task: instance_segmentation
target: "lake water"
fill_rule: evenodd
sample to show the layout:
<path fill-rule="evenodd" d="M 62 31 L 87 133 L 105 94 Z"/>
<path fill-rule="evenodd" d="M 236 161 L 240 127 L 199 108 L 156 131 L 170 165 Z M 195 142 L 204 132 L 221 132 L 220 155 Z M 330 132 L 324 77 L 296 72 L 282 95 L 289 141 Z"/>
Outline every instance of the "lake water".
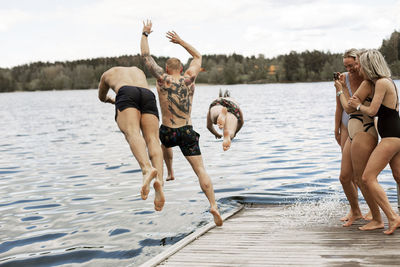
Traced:
<path fill-rule="evenodd" d="M 114 120 L 114 105 L 101 103 L 97 98 L 97 90 L 70 91 L 17 92 L 0 94 L 0 266 L 137 266 L 151 258 L 205 224 L 212 221 L 207 200 L 201 191 L 196 176 L 178 148 L 174 148 L 174 165 L 176 180 L 165 184 L 166 205 L 161 213 L 153 210 L 154 191 L 145 202 L 140 198 L 141 172 Z M 247 202 L 294 204 L 283 217 L 281 227 L 290 224 L 290 216 L 300 216 L 318 223 L 338 223 L 338 218 L 348 210 L 338 178 L 341 154 L 334 137 L 335 90 L 331 82 L 314 83 L 218 86 L 198 86 L 195 93 L 192 115 L 194 129 L 201 134 L 200 145 L 207 172 L 212 178 L 217 199 L 222 213 L 230 211 L 240 203 Z M 246 122 L 227 152 L 222 151 L 222 140 L 216 140 L 206 128 L 206 114 L 210 103 L 218 94 L 220 88 L 229 90 L 241 105 Z M 396 186 L 389 169 L 385 169 L 379 179 L 392 203 L 397 201 Z"/>

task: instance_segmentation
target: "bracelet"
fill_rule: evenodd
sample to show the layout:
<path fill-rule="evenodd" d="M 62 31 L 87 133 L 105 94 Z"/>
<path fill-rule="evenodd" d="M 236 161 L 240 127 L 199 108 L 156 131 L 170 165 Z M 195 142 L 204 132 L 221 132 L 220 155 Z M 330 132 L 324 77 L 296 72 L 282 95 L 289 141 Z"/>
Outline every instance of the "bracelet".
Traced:
<path fill-rule="evenodd" d="M 149 33 L 148 33 L 144 31 L 143 30 L 142 35 L 146 35 L 144 36 L 148 37 Z"/>
<path fill-rule="evenodd" d="M 343 95 L 343 91 L 341 89 L 339 92 L 338 91 L 336 95 L 339 97 L 342 93 Z"/>
<path fill-rule="evenodd" d="M 360 103 L 356 108 L 357 111 L 359 111 L 361 107 L 362 104 Z"/>

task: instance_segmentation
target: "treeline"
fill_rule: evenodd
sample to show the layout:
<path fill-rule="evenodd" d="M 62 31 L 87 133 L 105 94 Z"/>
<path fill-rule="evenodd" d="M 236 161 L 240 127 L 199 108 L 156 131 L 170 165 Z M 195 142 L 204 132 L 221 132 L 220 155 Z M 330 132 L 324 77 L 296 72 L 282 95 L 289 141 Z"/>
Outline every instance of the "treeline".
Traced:
<path fill-rule="evenodd" d="M 314 50 L 300 53 L 293 51 L 288 54 L 269 59 L 262 55 L 247 57 L 238 54 L 226 55 L 204 55 L 202 65 L 204 69 L 197 78 L 197 83 L 220 84 L 259 83 L 327 81 L 332 79 L 332 72 L 337 71 L 344 71 L 342 60 L 342 54 L 318 51 Z M 145 71 L 147 78 L 152 76 L 145 67 L 140 55 L 125 56 L 50 63 L 38 62 L 14 67 L 10 69 L 0 69 L 0 92 L 64 89 L 80 89 L 97 88 L 99 80 L 103 72 L 114 66 L 136 66 Z M 385 39 L 379 49 L 385 57 L 392 71 L 393 77 L 400 77 L 400 33 L 396 31 L 391 34 L 390 39 Z M 167 57 L 154 57 L 157 63 L 164 68 Z M 187 62 L 185 68 L 189 67 Z"/>

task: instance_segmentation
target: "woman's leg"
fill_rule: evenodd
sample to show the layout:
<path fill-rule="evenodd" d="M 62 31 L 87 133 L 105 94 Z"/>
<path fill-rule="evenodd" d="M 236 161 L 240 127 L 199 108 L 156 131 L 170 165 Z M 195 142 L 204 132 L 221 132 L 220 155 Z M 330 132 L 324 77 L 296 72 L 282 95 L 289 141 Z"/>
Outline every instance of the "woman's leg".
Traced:
<path fill-rule="evenodd" d="M 379 184 L 377 180 L 377 177 L 379 174 L 387 165 L 391 160 L 397 161 L 400 156 L 400 138 L 383 138 L 372 153 L 369 159 L 362 178 L 362 182 L 367 186 L 371 194 L 374 198 L 376 202 L 386 215 L 388 219 L 389 225 L 389 229 L 384 234 L 392 234 L 396 228 L 400 226 L 400 218 L 393 209 L 388 199 L 386 194 L 383 189 Z"/>
<path fill-rule="evenodd" d="M 363 185 L 362 181 L 362 175 L 364 171 L 370 156 L 377 144 L 377 139 L 373 136 L 368 133 L 360 132 L 355 135 L 352 141 L 351 148 L 351 157 L 353 165 L 354 180 L 360 189 L 370 209 L 371 215 L 371 222 L 364 226 L 359 228 L 361 230 L 372 230 L 385 227 L 380 213 L 379 208 L 373 197 L 366 186 Z"/>
<path fill-rule="evenodd" d="M 350 204 L 351 210 L 348 216 L 347 221 L 343 226 L 350 226 L 356 220 L 362 218 L 362 215 L 358 203 L 358 195 L 357 188 L 353 181 L 353 172 L 351 158 L 351 150 L 350 152 L 351 144 L 349 138 L 345 144 L 342 154 L 341 168 L 340 177 L 340 181 L 342 185 L 345 194 Z"/>

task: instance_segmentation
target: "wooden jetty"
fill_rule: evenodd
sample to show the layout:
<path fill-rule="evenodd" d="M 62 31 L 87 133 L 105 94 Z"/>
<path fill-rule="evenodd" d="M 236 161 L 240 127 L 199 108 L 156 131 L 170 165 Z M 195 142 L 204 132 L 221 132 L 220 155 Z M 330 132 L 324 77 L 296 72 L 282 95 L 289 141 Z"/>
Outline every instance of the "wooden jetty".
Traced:
<path fill-rule="evenodd" d="M 243 208 L 236 210 L 225 216 L 223 227 L 216 227 L 212 222 L 180 241 L 149 261 L 145 262 L 141 267 L 160 266 L 176 267 L 197 266 L 201 267 L 216 266 L 316 266 L 400 266 L 400 230 L 389 236 L 383 234 L 383 229 L 371 231 L 361 231 L 357 228 L 367 221 L 357 221 L 352 227 L 342 227 L 340 220 L 331 224 L 317 224 L 313 223 L 308 227 L 298 222 L 301 227 L 296 226 L 296 214 L 290 217 L 291 225 L 282 224 L 282 216 L 285 206 L 263 205 L 245 205 Z M 304 220 L 304 218 L 298 218 L 297 220 Z M 385 222 L 385 230 L 387 227 L 387 222 Z"/>

